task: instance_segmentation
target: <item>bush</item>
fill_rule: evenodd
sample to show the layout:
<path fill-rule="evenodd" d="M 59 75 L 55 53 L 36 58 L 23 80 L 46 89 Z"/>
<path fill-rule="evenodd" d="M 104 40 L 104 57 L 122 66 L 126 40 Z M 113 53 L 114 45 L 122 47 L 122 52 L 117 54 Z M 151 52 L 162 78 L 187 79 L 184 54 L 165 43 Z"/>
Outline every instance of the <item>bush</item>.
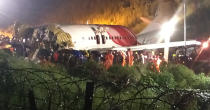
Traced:
<path fill-rule="evenodd" d="M 86 77 L 87 78 L 95 81 L 99 80 L 103 80 L 104 78 L 104 76 L 107 72 L 103 65 L 102 64 L 98 64 L 97 62 L 91 60 L 89 61 L 88 61 L 80 65 L 73 66 L 68 68 L 68 70 L 69 74 L 74 76 L 82 78 Z"/>
<path fill-rule="evenodd" d="M 169 66 L 168 64 L 168 68 L 167 71 L 172 74 L 173 74 L 175 82 L 176 82 L 176 87 L 179 88 L 192 88 L 194 84 L 194 83 L 196 80 L 195 76 L 196 78 L 196 76 L 194 72 L 185 66 L 183 65 L 177 64 L 179 65 L 170 64 Z"/>
<path fill-rule="evenodd" d="M 0 108 L 5 109 L 14 105 L 16 105 L 27 108 L 29 104 L 27 101 L 28 90 L 32 90 L 36 96 L 37 106 L 40 109 L 49 109 L 49 103 L 51 103 L 51 110 L 64 109 L 76 109 L 78 110 L 83 109 L 85 93 L 85 86 L 86 82 L 91 80 L 95 83 L 93 108 L 102 110 L 113 109 L 120 109 L 124 110 L 131 109 L 145 109 L 168 110 L 174 107 L 181 109 L 198 109 L 203 103 L 207 103 L 209 96 L 205 99 L 201 93 L 204 93 L 199 89 L 206 90 L 210 89 L 210 78 L 203 75 L 205 74 L 195 75 L 193 71 L 182 65 L 169 64 L 161 66 L 161 71 L 160 73 L 151 69 L 151 64 L 143 65 L 139 64 L 132 67 L 127 66 L 123 67 L 119 65 L 114 65 L 106 71 L 103 65 L 93 61 L 88 61 L 83 64 L 69 67 L 67 71 L 64 67 L 55 65 L 37 65 L 32 62 L 26 61 L 20 57 L 14 57 L 4 52 L 1 51 L 0 58 L 0 83 L 1 87 L 0 91 L 1 95 L 0 99 L 3 103 L 0 104 Z M 1 100 L 6 98 L 7 100 Z"/>
<path fill-rule="evenodd" d="M 106 82 L 110 82 L 115 85 L 116 88 L 121 89 L 125 88 L 126 86 L 132 83 L 132 84 L 137 82 L 138 80 L 139 82 L 140 76 L 140 75 L 137 70 L 133 67 L 123 67 L 120 65 L 113 65 L 113 66 L 109 68 L 107 73 L 105 75 L 105 80 Z"/>

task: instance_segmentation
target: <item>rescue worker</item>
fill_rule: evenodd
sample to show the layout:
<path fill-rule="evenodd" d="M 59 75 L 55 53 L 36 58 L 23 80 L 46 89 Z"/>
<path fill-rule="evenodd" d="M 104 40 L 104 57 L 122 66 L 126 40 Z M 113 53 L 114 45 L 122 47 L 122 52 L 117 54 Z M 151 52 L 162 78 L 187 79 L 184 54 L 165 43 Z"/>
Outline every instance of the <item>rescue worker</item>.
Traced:
<path fill-rule="evenodd" d="M 105 60 L 104 65 L 106 69 L 108 69 L 112 66 L 113 62 L 114 56 L 111 51 L 107 51 L 109 52 L 105 55 Z"/>
<path fill-rule="evenodd" d="M 53 55 L 54 62 L 58 62 L 59 54 L 56 50 Z"/>
<path fill-rule="evenodd" d="M 155 61 L 155 65 L 157 72 L 160 72 L 160 65 L 162 61 L 161 60 L 158 55 L 156 62 Z"/>
<path fill-rule="evenodd" d="M 134 59 L 133 55 L 133 51 L 130 50 L 132 49 L 128 49 L 127 54 L 127 62 L 129 66 L 133 66 L 133 59 Z"/>
<path fill-rule="evenodd" d="M 85 57 L 88 59 L 90 58 L 90 55 L 88 51 L 86 49 L 84 52 Z"/>
<path fill-rule="evenodd" d="M 10 47 L 9 49 L 12 55 L 13 57 L 15 52 L 13 47 Z"/>
<path fill-rule="evenodd" d="M 126 56 L 124 52 L 122 51 L 120 51 L 120 54 L 122 57 L 121 65 L 124 67 L 126 63 Z"/>
<path fill-rule="evenodd" d="M 137 51 L 136 51 L 134 55 L 135 64 L 136 62 L 137 64 L 140 60 L 140 57 Z"/>

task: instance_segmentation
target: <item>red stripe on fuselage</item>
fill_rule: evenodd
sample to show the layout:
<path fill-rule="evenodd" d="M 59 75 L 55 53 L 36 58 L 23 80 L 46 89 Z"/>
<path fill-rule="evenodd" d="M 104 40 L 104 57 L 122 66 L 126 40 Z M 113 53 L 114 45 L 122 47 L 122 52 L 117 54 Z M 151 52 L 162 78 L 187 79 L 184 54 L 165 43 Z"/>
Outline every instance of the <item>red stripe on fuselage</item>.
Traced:
<path fill-rule="evenodd" d="M 137 45 L 137 40 L 134 34 L 131 32 L 126 28 L 122 26 L 108 26 L 109 28 L 107 31 L 108 34 L 111 40 L 115 43 L 121 46 L 130 46 Z"/>

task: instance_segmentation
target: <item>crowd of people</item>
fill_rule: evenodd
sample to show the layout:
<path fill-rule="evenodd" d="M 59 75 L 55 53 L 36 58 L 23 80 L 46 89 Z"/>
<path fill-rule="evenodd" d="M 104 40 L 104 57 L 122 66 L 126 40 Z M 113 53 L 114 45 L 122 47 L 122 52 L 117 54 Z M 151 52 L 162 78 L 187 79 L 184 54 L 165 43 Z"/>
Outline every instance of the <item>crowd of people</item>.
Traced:
<path fill-rule="evenodd" d="M 59 63 L 63 64 L 67 66 L 72 66 L 74 65 L 83 63 L 88 60 L 91 59 L 97 62 L 104 64 L 104 66 L 108 69 L 111 65 L 116 64 L 122 65 L 123 66 L 127 65 L 132 66 L 134 62 L 134 60 L 140 60 L 140 56 L 136 54 L 134 55 L 132 51 L 131 50 L 125 51 L 111 51 L 111 50 L 103 52 L 95 51 L 85 51 L 87 50 L 82 51 L 74 50 L 65 48 L 65 42 L 61 45 L 56 42 L 57 38 L 57 36 L 56 36 L 45 27 L 39 27 L 35 28 L 30 28 L 24 31 L 26 31 L 27 32 L 22 35 L 19 34 L 21 33 L 16 32 L 15 36 L 13 38 L 6 41 L 8 44 L 11 44 L 10 51 L 13 55 L 19 55 L 24 57 L 29 60 L 40 62 L 50 62 Z"/>
<path fill-rule="evenodd" d="M 44 42 L 39 42 L 39 44 L 27 45 L 27 40 L 26 42 L 20 43 L 14 43 L 10 49 L 12 53 L 18 55 L 23 56 L 26 58 L 24 59 L 33 60 L 39 62 L 50 62 L 62 64 L 66 66 L 73 66 L 81 64 L 89 60 L 93 60 L 104 65 L 106 69 L 108 69 L 114 64 L 115 64 L 123 66 L 129 65 L 127 66 L 133 66 L 134 63 L 144 63 L 148 61 L 149 61 L 149 57 L 146 56 L 148 55 L 143 55 L 141 51 L 136 51 L 134 52 L 129 49 L 126 51 L 119 51 L 111 50 L 100 52 L 101 51 L 80 50 L 64 49 L 60 49 L 59 45 L 55 45 L 58 47 L 54 48 L 53 47 L 47 48 L 47 47 Z"/>
<path fill-rule="evenodd" d="M 21 35 L 14 36 L 13 39 L 2 38 L 0 41 L 8 42 L 8 44 L 11 44 L 10 51 L 13 55 L 19 55 L 24 57 L 29 60 L 40 62 L 49 62 L 58 63 L 62 64 L 66 66 L 72 66 L 84 63 L 88 60 L 93 60 L 100 63 L 104 65 L 106 69 L 110 68 L 113 64 L 117 64 L 123 66 L 133 66 L 134 63 L 140 63 L 153 62 L 157 64 L 162 58 L 163 60 L 162 56 L 159 51 L 157 53 L 141 51 L 134 51 L 134 52 L 129 49 L 126 51 L 122 51 L 110 50 L 101 52 L 99 51 L 89 51 L 85 50 L 83 51 L 68 49 L 66 49 L 65 45 L 66 45 L 64 41 L 62 45 L 61 45 L 56 42 L 57 38 L 54 34 L 44 27 L 37 27 L 39 28 L 29 29 L 27 31 L 28 33 L 24 35 L 20 36 Z"/>

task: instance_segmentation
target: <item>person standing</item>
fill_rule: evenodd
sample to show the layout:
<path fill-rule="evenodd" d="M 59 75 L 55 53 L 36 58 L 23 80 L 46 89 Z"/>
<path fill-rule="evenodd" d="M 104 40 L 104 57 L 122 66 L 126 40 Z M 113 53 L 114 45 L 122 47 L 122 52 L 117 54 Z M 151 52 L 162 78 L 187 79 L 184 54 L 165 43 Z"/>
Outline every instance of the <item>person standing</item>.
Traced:
<path fill-rule="evenodd" d="M 132 49 L 128 49 L 127 54 L 127 62 L 129 66 L 133 66 L 133 59 L 134 59 L 133 55 L 133 51 L 130 50 Z"/>
<path fill-rule="evenodd" d="M 108 69 L 112 66 L 113 62 L 114 56 L 111 51 L 107 51 L 109 52 L 105 55 L 105 60 L 104 65 L 106 69 Z"/>
<path fill-rule="evenodd" d="M 126 63 L 126 54 L 122 51 L 120 51 L 120 54 L 122 58 L 121 61 L 121 65 L 124 67 Z"/>
<path fill-rule="evenodd" d="M 53 58 L 55 63 L 57 63 L 58 62 L 59 54 L 56 50 L 53 54 Z"/>

